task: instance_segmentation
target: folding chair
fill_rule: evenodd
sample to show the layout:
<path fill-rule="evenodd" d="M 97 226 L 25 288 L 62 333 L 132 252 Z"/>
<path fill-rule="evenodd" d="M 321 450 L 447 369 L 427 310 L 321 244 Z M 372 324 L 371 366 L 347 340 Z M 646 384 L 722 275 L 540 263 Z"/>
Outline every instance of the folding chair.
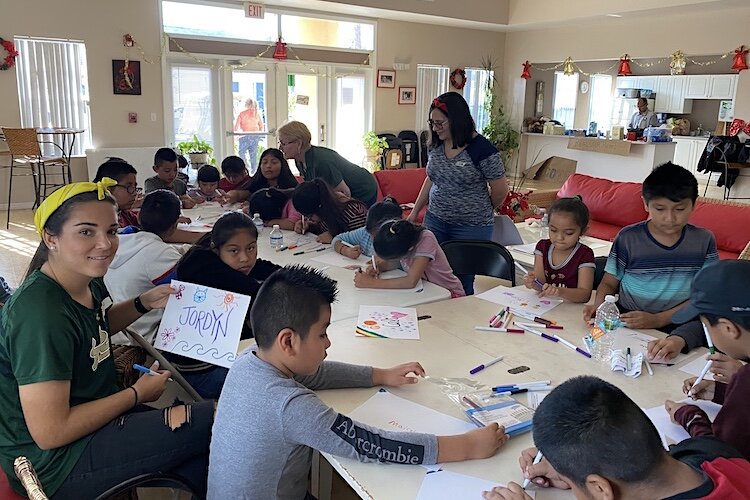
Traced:
<path fill-rule="evenodd" d="M 601 282 L 603 278 L 605 272 L 605 268 L 607 260 L 607 256 L 600 256 L 595 258 L 595 273 L 594 278 L 593 289 L 596 290 Z"/>
<path fill-rule="evenodd" d="M 492 241 L 480 240 L 452 240 L 443 243 L 441 247 L 445 253 L 450 265 L 456 275 L 476 275 L 489 276 L 509 280 L 512 286 L 516 286 L 515 267 L 513 257 L 505 247 Z"/>

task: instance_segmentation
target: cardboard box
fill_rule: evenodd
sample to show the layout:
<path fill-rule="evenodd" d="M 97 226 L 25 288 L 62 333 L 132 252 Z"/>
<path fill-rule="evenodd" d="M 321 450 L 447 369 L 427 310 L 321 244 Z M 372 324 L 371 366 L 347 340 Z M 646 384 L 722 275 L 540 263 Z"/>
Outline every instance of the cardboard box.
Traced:
<path fill-rule="evenodd" d="M 546 160 L 532 166 L 523 173 L 523 178 L 536 181 L 534 190 L 550 189 L 558 189 L 563 185 L 570 175 L 576 172 L 577 161 L 570 159 L 556 156 L 552 156 Z"/>

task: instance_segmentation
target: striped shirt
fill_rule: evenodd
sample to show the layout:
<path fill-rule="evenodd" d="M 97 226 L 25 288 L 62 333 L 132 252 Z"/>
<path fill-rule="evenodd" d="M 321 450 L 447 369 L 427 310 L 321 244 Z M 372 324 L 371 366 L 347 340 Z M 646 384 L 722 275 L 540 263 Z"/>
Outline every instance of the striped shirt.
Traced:
<path fill-rule="evenodd" d="M 683 229 L 682 236 L 674 246 L 667 247 L 659 243 L 648 230 L 648 220 L 623 228 L 618 234 L 614 242 L 604 270 L 620 281 L 619 294 L 619 304 L 626 309 L 655 313 L 663 312 L 689 299 L 692 280 L 696 273 L 707 264 L 718 259 L 716 244 L 713 235 L 707 230 L 688 224 Z"/>
<path fill-rule="evenodd" d="M 375 254 L 374 250 L 373 237 L 364 226 L 354 230 L 341 233 L 333 238 L 332 243 L 335 246 L 336 241 L 342 241 L 354 245 L 359 245 L 363 255 L 370 257 Z"/>
<path fill-rule="evenodd" d="M 342 213 L 342 218 L 344 222 L 344 231 L 350 231 L 365 226 L 367 216 L 368 208 L 364 203 L 356 199 L 350 199 L 344 203 L 346 204 Z M 329 231 L 334 236 L 340 234 L 329 229 L 325 222 L 321 220 L 319 226 L 322 232 Z"/>

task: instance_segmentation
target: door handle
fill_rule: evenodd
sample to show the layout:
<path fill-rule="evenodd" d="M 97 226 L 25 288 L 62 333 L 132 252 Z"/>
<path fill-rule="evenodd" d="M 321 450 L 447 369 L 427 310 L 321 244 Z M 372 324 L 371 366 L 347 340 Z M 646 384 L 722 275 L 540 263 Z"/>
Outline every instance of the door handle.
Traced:
<path fill-rule="evenodd" d="M 319 138 L 320 142 L 324 144 L 326 141 L 326 137 L 325 124 L 321 124 L 320 127 L 320 131 Z"/>

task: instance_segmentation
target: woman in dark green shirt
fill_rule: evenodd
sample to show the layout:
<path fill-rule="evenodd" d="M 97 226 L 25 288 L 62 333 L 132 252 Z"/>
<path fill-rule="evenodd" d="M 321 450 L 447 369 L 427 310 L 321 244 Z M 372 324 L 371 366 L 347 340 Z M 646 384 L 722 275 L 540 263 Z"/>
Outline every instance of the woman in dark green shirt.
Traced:
<path fill-rule="evenodd" d="M 297 166 L 305 181 L 310 181 L 320 177 L 335 190 L 349 197 L 357 199 L 365 203 L 368 207 L 375 203 L 377 196 L 377 186 L 374 176 L 365 169 L 350 162 L 333 150 L 323 147 L 311 145 L 311 134 L 307 126 L 298 121 L 292 121 L 279 128 L 279 147 L 287 159 L 294 159 Z"/>

